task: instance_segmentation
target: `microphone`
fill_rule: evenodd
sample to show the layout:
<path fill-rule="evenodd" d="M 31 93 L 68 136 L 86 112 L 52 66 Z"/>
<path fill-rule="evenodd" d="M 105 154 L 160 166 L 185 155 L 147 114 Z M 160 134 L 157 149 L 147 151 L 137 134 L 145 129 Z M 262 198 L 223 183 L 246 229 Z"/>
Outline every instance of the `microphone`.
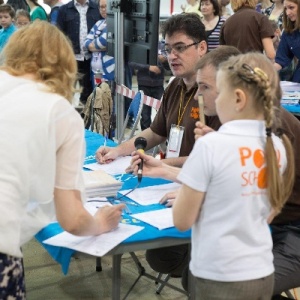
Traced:
<path fill-rule="evenodd" d="M 146 139 L 142 137 L 137 137 L 134 142 L 134 147 L 135 145 L 136 150 L 142 153 L 144 153 L 144 149 L 145 149 L 147 145 L 147 141 Z M 142 178 L 143 164 L 143 158 L 138 166 L 138 174 L 137 172 L 138 178 L 138 182 L 141 182 Z"/>

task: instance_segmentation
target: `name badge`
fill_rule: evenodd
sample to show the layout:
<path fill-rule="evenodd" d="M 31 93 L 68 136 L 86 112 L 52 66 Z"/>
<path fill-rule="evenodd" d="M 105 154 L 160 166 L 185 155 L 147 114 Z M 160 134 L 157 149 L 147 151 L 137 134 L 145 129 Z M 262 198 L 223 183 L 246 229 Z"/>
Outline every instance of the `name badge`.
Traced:
<path fill-rule="evenodd" d="M 167 149 L 166 156 L 166 158 L 177 157 L 179 157 L 182 141 L 184 131 L 184 127 L 175 125 L 176 124 L 172 124 L 170 131 Z"/>

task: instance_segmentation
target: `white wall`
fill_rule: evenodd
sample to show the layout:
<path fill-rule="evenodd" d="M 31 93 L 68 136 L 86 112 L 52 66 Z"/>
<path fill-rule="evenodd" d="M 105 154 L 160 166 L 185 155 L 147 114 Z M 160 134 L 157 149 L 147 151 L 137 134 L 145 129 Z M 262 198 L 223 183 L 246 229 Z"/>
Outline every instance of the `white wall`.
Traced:
<path fill-rule="evenodd" d="M 163 16 L 169 16 L 170 14 L 171 0 L 160 0 L 160 15 Z M 181 11 L 180 5 L 185 4 L 188 2 L 185 0 L 173 0 L 174 4 L 173 11 L 173 13 L 180 13 Z"/>

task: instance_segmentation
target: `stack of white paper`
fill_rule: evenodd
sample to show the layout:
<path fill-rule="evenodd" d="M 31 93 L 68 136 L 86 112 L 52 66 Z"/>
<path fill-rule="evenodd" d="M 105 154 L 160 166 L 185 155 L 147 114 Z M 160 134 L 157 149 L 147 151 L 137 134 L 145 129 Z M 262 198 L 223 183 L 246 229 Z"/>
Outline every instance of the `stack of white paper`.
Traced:
<path fill-rule="evenodd" d="M 295 92 L 300 91 L 300 83 L 287 81 L 281 81 L 280 84 L 281 88 L 283 92 Z"/>
<path fill-rule="evenodd" d="M 85 189 L 87 197 L 103 197 L 116 196 L 117 192 L 118 192 L 122 185 L 122 182 L 121 182 L 117 180 L 112 176 L 101 170 L 96 170 L 98 171 L 83 171 L 84 182 L 85 184 Z"/>

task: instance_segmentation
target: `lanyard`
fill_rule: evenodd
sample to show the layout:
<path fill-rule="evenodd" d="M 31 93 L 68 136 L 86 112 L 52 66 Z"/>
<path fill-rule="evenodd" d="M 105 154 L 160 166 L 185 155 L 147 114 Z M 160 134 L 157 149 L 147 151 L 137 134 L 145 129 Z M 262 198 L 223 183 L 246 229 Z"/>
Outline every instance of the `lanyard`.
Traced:
<path fill-rule="evenodd" d="M 179 109 L 178 114 L 178 119 L 177 126 L 180 126 L 180 124 L 182 120 L 184 114 L 187 107 L 194 95 L 194 93 L 193 91 L 185 106 L 182 108 L 184 100 L 183 93 L 183 86 L 181 89 L 181 96 Z"/>

